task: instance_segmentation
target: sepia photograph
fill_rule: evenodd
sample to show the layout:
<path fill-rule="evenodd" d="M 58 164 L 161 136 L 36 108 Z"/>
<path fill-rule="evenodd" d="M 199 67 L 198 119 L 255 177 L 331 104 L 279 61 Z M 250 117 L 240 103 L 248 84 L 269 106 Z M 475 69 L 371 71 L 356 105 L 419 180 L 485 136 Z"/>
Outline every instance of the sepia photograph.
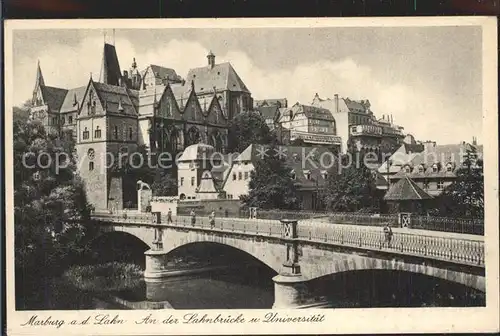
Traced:
<path fill-rule="evenodd" d="M 318 24 L 310 19 L 306 25 L 278 19 L 273 25 L 213 21 L 191 26 L 187 20 L 149 26 L 110 20 L 82 23 L 9 25 L 6 43 L 10 56 L 6 68 L 6 145 L 7 213 L 7 241 L 12 310 L 25 314 L 15 322 L 16 331 L 64 331 L 70 321 L 50 312 L 70 312 L 97 325 L 121 324 L 119 311 L 136 311 L 136 324 L 155 324 L 155 318 L 137 311 L 161 312 L 162 319 L 192 325 L 243 323 L 245 311 L 263 312 L 258 323 L 303 322 L 320 325 L 333 312 L 369 312 L 373 308 L 405 309 L 405 316 L 424 307 L 431 317 L 435 308 L 456 308 L 467 317 L 467 309 L 484 309 L 492 303 L 498 308 L 498 289 L 485 276 L 498 276 L 498 197 L 498 156 L 496 121 L 496 56 L 489 61 L 491 73 L 485 72 L 485 35 L 496 41 L 496 20 L 490 21 L 494 33 L 485 34 L 484 19 L 460 24 L 362 25 Z M 300 309 L 304 320 L 288 320 L 284 311 Z"/>

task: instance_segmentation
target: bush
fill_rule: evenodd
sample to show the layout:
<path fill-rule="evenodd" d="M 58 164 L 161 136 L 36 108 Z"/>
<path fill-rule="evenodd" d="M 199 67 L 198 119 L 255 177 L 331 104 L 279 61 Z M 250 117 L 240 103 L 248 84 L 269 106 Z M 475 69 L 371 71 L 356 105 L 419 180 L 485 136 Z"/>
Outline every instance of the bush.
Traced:
<path fill-rule="evenodd" d="M 63 276 L 76 287 L 83 290 L 92 291 L 99 291 L 103 292 L 110 291 L 120 291 L 134 288 L 138 286 L 142 280 L 143 272 L 141 268 L 137 265 L 117 262 L 112 262 L 108 263 L 95 265 L 80 265 L 74 266 L 64 272 Z"/>

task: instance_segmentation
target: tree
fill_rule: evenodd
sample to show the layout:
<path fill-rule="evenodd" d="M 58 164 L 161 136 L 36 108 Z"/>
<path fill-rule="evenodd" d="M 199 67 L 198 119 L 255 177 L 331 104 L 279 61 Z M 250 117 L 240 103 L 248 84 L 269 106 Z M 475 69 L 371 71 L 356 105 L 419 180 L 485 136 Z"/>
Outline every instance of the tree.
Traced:
<path fill-rule="evenodd" d="M 23 122 L 27 122 L 29 118 L 29 111 L 32 105 L 30 100 L 26 100 L 21 106 L 14 106 L 13 109 L 13 121 L 16 122 L 18 121 Z"/>
<path fill-rule="evenodd" d="M 244 204 L 250 207 L 257 207 L 263 209 L 299 209 L 300 203 L 297 194 L 297 188 L 291 174 L 291 169 L 286 166 L 283 158 L 280 158 L 276 155 L 270 155 L 274 150 L 274 146 L 267 150 L 266 155 L 255 163 L 255 168 L 251 173 L 249 185 L 250 190 L 248 195 L 244 195 L 240 198 Z"/>
<path fill-rule="evenodd" d="M 15 267 L 22 270 L 20 274 L 27 276 L 32 275 L 36 278 L 43 269 L 44 273 L 57 270 L 67 265 L 72 258 L 84 252 L 86 239 L 91 237 L 92 230 L 88 225 L 91 206 L 87 203 L 83 182 L 76 173 L 76 160 L 70 145 L 56 135 L 46 133 L 44 128 L 39 122 L 18 120 L 14 124 L 14 214 L 15 240 Z"/>
<path fill-rule="evenodd" d="M 276 143 L 276 138 L 270 130 L 265 121 L 260 114 L 252 111 L 241 113 L 234 117 L 230 123 L 228 135 L 228 152 L 238 152 L 240 153 L 246 149 L 250 144 L 269 144 Z"/>
<path fill-rule="evenodd" d="M 444 190 L 439 199 L 441 205 L 440 214 L 444 216 L 463 217 L 484 218 L 484 187 L 483 164 L 482 160 L 477 158 L 477 155 L 471 151 L 467 151 L 464 158 L 463 164 L 456 172 L 456 180 Z"/>
<path fill-rule="evenodd" d="M 158 169 L 154 180 L 151 186 L 152 191 L 154 196 L 176 196 L 178 192 L 177 185 L 177 179 L 170 174 L 167 170 Z"/>
<path fill-rule="evenodd" d="M 339 169 L 339 162 L 334 166 L 328 175 L 328 179 L 325 187 L 322 192 L 323 202 L 328 210 L 336 212 L 352 212 L 368 208 L 373 208 L 378 206 L 376 184 L 371 170 L 362 163 L 358 165 L 354 162 L 349 165 L 346 156 L 342 158 L 342 169 Z"/>

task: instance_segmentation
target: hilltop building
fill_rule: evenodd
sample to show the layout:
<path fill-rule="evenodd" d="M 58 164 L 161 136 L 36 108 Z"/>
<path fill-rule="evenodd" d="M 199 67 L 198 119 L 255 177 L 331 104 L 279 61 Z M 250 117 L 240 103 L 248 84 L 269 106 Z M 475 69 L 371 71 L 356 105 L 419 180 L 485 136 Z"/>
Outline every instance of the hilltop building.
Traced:
<path fill-rule="evenodd" d="M 136 202 L 135 182 L 121 175 L 106 162 L 106 155 L 116 163 L 120 155 L 126 160 L 126 154 L 130 154 L 142 146 L 155 157 L 159 159 L 159 153 L 171 153 L 171 161 L 188 146 L 201 143 L 209 144 L 223 154 L 227 147 L 227 136 L 229 121 L 237 114 L 252 108 L 253 102 L 250 92 L 230 63 L 215 64 L 215 55 L 211 52 L 207 55 L 208 65 L 189 70 L 186 82 L 172 69 L 150 64 L 143 71 L 139 71 L 137 61 L 133 59 L 130 69 L 122 73 L 114 44 L 105 43 L 99 81 L 95 81 L 91 75 L 86 85 L 71 89 L 47 86 L 38 63 L 30 117 L 41 121 L 48 132 L 55 132 L 74 140 L 78 156 L 84 161 L 79 172 L 85 182 L 89 201 L 97 209 L 121 209 L 126 205 Z"/>
<path fill-rule="evenodd" d="M 337 134 L 337 129 L 336 120 L 328 110 L 320 107 L 307 105 L 296 103 L 290 108 L 279 108 L 279 122 L 283 128 L 290 130 L 290 143 L 292 144 L 297 141 L 309 146 L 324 146 L 340 152 L 341 148 L 342 140 Z"/>
<path fill-rule="evenodd" d="M 369 100 L 354 101 L 348 98 L 340 98 L 338 94 L 335 94 L 333 99 L 321 99 L 317 93 L 313 99 L 312 105 L 324 108 L 330 111 L 336 122 L 337 134 L 342 140 L 341 150 L 344 154 L 350 148 L 360 151 L 373 152 L 377 154 L 392 153 L 402 144 L 404 138 L 403 127 L 396 125 L 393 121 L 392 116 L 384 115 L 378 120 L 372 111 Z"/>

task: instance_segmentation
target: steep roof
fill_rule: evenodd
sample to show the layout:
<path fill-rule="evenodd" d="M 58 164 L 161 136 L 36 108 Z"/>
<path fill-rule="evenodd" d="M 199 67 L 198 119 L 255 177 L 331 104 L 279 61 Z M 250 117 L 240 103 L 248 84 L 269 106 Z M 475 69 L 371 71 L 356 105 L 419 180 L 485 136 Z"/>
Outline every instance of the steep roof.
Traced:
<path fill-rule="evenodd" d="M 192 145 L 188 146 L 183 152 L 181 156 L 178 160 L 180 162 L 186 162 L 205 159 L 206 160 L 210 160 L 213 153 L 215 153 L 215 148 L 210 145 L 202 143 Z"/>
<path fill-rule="evenodd" d="M 83 86 L 81 87 L 75 88 L 68 90 L 64 100 L 60 109 L 61 113 L 74 111 L 78 109 L 78 108 L 82 103 L 86 90 L 87 86 Z"/>
<path fill-rule="evenodd" d="M 124 87 L 106 84 L 105 83 L 93 82 L 95 89 L 100 100 L 102 105 L 106 107 L 107 112 L 130 115 L 137 115 L 136 110 L 133 102 L 130 96 L 129 97 L 129 92 L 132 93 Z M 119 111 L 120 104 L 124 111 Z"/>
<path fill-rule="evenodd" d="M 197 193 L 219 193 L 220 189 L 219 184 L 216 183 L 213 178 L 211 172 L 207 170 L 203 172 L 199 186 L 197 188 Z"/>
<path fill-rule="evenodd" d="M 161 66 L 153 64 L 148 65 L 151 69 L 155 77 L 164 80 L 180 81 L 181 77 L 178 75 L 174 69 L 168 68 Z"/>
<path fill-rule="evenodd" d="M 399 201 L 406 200 L 421 200 L 432 199 L 433 197 L 427 193 L 421 188 L 412 180 L 406 176 L 396 183 L 391 185 L 384 197 L 385 200 Z"/>
<path fill-rule="evenodd" d="M 51 111 L 59 111 L 63 103 L 65 98 L 68 91 L 68 90 L 60 88 L 48 86 L 40 86 L 42 93 L 44 101 L 48 106 Z"/>
<path fill-rule="evenodd" d="M 270 106 L 287 107 L 287 99 L 285 98 L 279 98 L 277 99 L 270 99 L 258 100 L 254 100 L 254 105 L 256 108 L 266 106 Z"/>
<path fill-rule="evenodd" d="M 189 70 L 186 80 L 187 84 L 194 80 L 197 93 L 204 93 L 213 91 L 215 86 L 215 90 L 227 90 L 237 92 L 244 92 L 251 93 L 228 61 L 227 63 L 215 64 L 213 68 L 208 67 L 208 66 L 196 68 Z"/>
<path fill-rule="evenodd" d="M 292 105 L 291 111 L 292 109 L 294 115 L 302 113 L 308 118 L 311 119 L 317 119 L 330 121 L 334 121 L 334 119 L 330 111 L 326 109 L 319 107 L 300 104 L 296 103 L 293 107 Z"/>
<path fill-rule="evenodd" d="M 257 108 L 258 112 L 261 114 L 264 119 L 272 119 L 274 120 L 279 117 L 279 107 L 275 105 L 270 105 L 272 106 L 262 106 Z"/>
<path fill-rule="evenodd" d="M 116 46 L 106 43 L 104 45 L 102 64 L 101 67 L 100 80 L 98 80 L 102 83 L 113 85 L 119 85 L 119 82 L 122 76 L 117 55 L 115 47 Z"/>

